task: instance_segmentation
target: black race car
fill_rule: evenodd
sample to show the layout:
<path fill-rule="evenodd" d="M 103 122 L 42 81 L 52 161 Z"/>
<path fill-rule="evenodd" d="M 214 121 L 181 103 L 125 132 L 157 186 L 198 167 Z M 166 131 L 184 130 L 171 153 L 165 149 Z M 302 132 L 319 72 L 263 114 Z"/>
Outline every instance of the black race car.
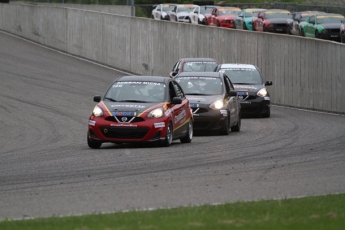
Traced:
<path fill-rule="evenodd" d="M 256 66 L 248 64 L 222 64 L 217 67 L 217 72 L 225 73 L 231 80 L 237 92 L 240 99 L 241 107 L 242 111 L 242 115 L 247 116 L 251 116 L 270 117 L 270 96 L 266 88 L 266 86 L 272 85 L 272 81 L 268 81 L 264 82 L 262 78 L 261 74 L 259 70 Z"/>
<path fill-rule="evenodd" d="M 229 78 L 225 74 L 217 72 L 182 72 L 174 78 L 182 88 L 187 98 L 190 102 L 194 118 L 194 132 L 203 132 L 218 131 L 223 135 L 228 135 L 230 131 L 239 132 L 241 125 L 241 106 L 236 92 Z"/>

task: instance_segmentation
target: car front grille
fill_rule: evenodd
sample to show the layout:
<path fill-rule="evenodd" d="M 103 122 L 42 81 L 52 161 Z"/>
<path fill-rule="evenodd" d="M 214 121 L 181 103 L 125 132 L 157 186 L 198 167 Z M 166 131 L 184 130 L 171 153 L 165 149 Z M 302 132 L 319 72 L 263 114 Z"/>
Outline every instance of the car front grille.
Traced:
<path fill-rule="evenodd" d="M 141 117 L 136 117 L 130 122 L 141 122 L 145 120 Z M 105 118 L 105 120 L 114 122 L 118 122 L 117 121 L 114 116 L 108 116 L 110 117 Z M 123 116 L 117 116 L 117 119 L 120 121 L 122 121 Z M 127 121 L 129 121 L 134 117 L 126 117 L 127 119 Z"/>
<path fill-rule="evenodd" d="M 100 130 L 105 137 L 110 138 L 125 138 L 138 139 L 142 138 L 148 133 L 149 129 L 147 128 L 126 127 L 125 127 L 100 127 Z"/>

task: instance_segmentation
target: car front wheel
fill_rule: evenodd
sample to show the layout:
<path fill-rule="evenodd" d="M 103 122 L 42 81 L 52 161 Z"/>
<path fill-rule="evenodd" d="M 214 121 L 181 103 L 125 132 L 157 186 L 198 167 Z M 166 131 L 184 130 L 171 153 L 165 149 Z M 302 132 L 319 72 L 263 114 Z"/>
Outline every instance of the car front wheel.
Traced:
<path fill-rule="evenodd" d="M 239 112 L 238 119 L 238 120 L 235 126 L 231 127 L 231 131 L 234 132 L 239 132 L 241 128 L 241 115 Z"/>
<path fill-rule="evenodd" d="M 181 143 L 190 143 L 192 141 L 193 135 L 193 122 L 191 118 L 188 125 L 188 130 L 186 135 L 185 137 L 180 139 Z"/>
<path fill-rule="evenodd" d="M 101 147 L 102 143 L 103 142 L 95 141 L 89 138 L 89 135 L 87 135 L 87 143 L 89 147 L 90 148 L 95 149 L 99 149 Z"/>
<path fill-rule="evenodd" d="M 172 142 L 173 136 L 173 131 L 171 121 L 168 126 L 166 131 L 166 135 L 164 140 L 162 144 L 163 147 L 169 147 Z"/>

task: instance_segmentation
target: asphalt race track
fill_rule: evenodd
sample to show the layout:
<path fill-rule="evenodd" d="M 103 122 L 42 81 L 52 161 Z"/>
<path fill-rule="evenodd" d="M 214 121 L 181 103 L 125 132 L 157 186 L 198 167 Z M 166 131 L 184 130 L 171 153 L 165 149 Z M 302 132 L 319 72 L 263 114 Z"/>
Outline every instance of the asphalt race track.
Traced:
<path fill-rule="evenodd" d="M 271 118 L 265 119 L 242 119 L 242 129 L 240 133 L 232 133 L 228 136 L 211 135 L 207 136 L 195 136 L 191 144 L 182 144 L 177 140 L 168 148 L 143 145 L 120 145 L 106 144 L 99 150 L 89 149 L 86 142 L 88 118 L 94 106 L 93 95 L 104 93 L 111 81 L 124 74 L 111 69 L 56 52 L 0 32 L 0 211 L 0 220 L 6 218 L 47 217 L 55 215 L 76 215 L 88 213 L 181 206 L 276 198 L 284 198 L 345 192 L 345 116 L 299 110 L 275 106 L 272 107 Z"/>

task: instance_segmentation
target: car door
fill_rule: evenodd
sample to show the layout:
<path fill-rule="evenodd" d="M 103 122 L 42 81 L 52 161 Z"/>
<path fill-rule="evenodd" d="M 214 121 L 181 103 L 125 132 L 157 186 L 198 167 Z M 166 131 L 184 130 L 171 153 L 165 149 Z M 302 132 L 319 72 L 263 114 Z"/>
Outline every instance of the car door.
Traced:
<path fill-rule="evenodd" d="M 230 126 L 235 125 L 236 121 L 237 122 L 239 114 L 239 109 L 240 105 L 239 104 L 238 97 L 236 96 L 229 96 L 228 92 L 231 91 L 229 90 L 235 91 L 235 90 L 231 81 L 228 77 L 228 76 L 224 74 L 224 79 L 226 91 L 226 98 L 228 101 L 228 106 L 230 114 Z"/>
<path fill-rule="evenodd" d="M 266 12 L 263 11 L 259 12 L 258 16 L 255 22 L 255 30 L 259 31 L 263 31 L 263 22 L 265 13 Z"/>
<path fill-rule="evenodd" d="M 181 104 L 171 104 L 171 107 L 173 115 L 173 121 L 172 119 L 174 136 L 181 136 L 185 134 L 186 134 L 188 125 L 186 122 L 188 117 L 189 111 L 187 110 L 190 110 L 189 102 L 186 98 L 181 87 L 173 80 L 169 82 L 169 90 L 171 101 L 173 97 L 179 97 L 183 100 Z"/>
<path fill-rule="evenodd" d="M 218 9 L 216 8 L 214 9 L 213 9 L 210 20 L 210 24 L 208 25 L 212 26 L 215 26 L 216 24 L 215 23 L 217 12 Z"/>
<path fill-rule="evenodd" d="M 190 18 L 191 19 L 191 23 L 196 24 L 198 23 L 198 14 L 200 7 L 196 7 L 192 12 Z"/>
<path fill-rule="evenodd" d="M 177 7 L 176 5 L 172 11 L 171 10 L 170 19 L 172 21 L 178 21 L 176 19 L 176 15 Z"/>
<path fill-rule="evenodd" d="M 234 22 L 235 20 L 235 28 L 238 29 L 243 29 L 243 24 L 245 12 L 245 10 L 243 10 L 235 17 Z"/>
<path fill-rule="evenodd" d="M 161 5 L 158 5 L 156 9 L 155 15 L 155 19 L 158 20 L 160 20 L 161 16 L 161 9 L 162 11 Z"/>

